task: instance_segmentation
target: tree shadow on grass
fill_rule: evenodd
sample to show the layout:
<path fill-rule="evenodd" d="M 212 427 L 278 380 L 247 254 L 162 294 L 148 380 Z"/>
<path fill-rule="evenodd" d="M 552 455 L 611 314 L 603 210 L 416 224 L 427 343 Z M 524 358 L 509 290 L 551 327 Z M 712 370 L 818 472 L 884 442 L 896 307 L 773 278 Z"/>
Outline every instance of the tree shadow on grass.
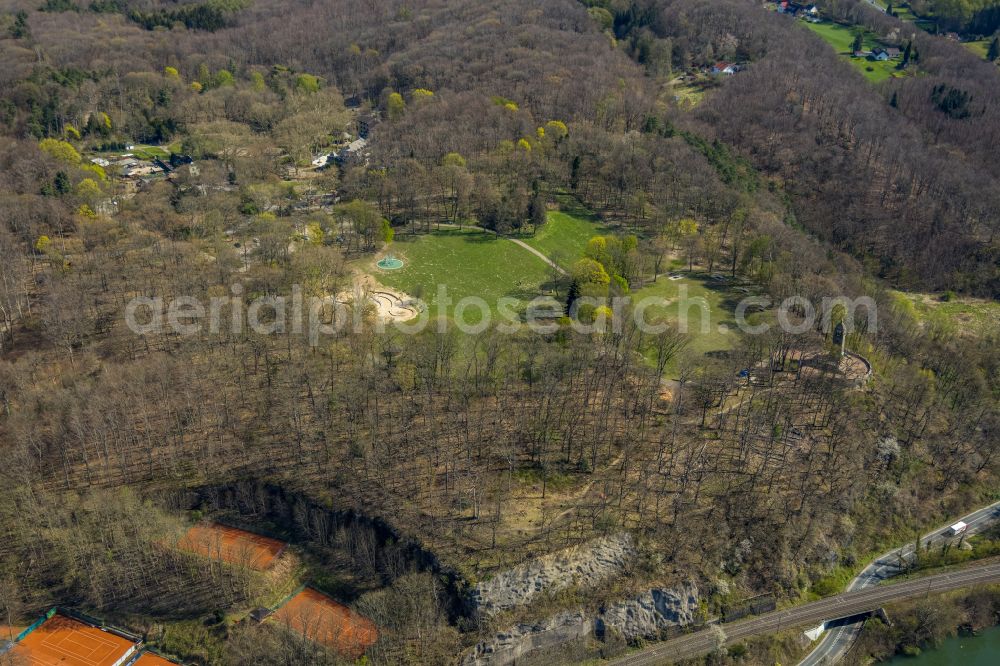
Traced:
<path fill-rule="evenodd" d="M 506 292 L 504 296 L 517 298 L 523 301 L 530 301 L 538 297 L 553 297 L 553 283 L 550 281 L 541 284 L 537 287 L 533 287 L 519 284 Z M 554 296 L 558 299 L 558 295 Z"/>

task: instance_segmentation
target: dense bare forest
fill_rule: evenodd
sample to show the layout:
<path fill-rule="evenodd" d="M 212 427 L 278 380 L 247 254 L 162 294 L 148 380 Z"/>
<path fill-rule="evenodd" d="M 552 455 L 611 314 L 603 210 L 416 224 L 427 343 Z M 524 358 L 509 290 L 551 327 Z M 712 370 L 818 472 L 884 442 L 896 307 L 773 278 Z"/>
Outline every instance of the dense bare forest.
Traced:
<path fill-rule="evenodd" d="M 994 157 L 1000 138 L 997 68 L 954 45 L 852 2 L 824 2 L 823 10 L 914 46 L 923 74 L 872 86 L 792 19 L 740 0 L 486 2 L 153 1 L 0 0 L 0 385 L 0 621 L 15 626 L 59 604 L 104 614 L 186 663 L 339 663 L 342 655 L 238 619 L 287 595 L 286 580 L 169 549 L 191 521 L 220 516 L 295 543 L 298 571 L 375 622 L 382 633 L 367 655 L 376 663 L 447 663 L 508 624 L 576 607 L 595 610 L 653 586 L 707 580 L 706 607 L 766 593 L 785 600 L 805 599 L 822 579 L 923 526 L 979 505 L 997 488 L 1000 381 L 996 320 L 977 330 L 966 321 L 927 317 L 897 290 L 937 291 L 989 307 L 1000 294 L 1000 172 Z M 725 351 L 702 351 L 694 335 L 630 325 L 596 334 L 578 333 L 565 321 L 546 334 L 461 333 L 453 325 L 411 336 L 383 327 L 371 310 L 356 305 L 358 325 L 315 340 L 298 329 L 133 332 L 123 316 L 132 298 L 220 300 L 226 317 L 259 297 L 342 294 L 387 241 L 425 237 L 436 228 L 470 225 L 531 242 L 552 211 L 576 206 L 601 222 L 613 251 L 586 254 L 608 278 L 584 286 L 575 258 L 553 251 L 541 290 L 566 303 L 578 288 L 605 297 L 655 287 L 670 265 L 733 285 L 722 305 L 732 310 L 739 293 L 772 299 L 870 296 L 878 307 L 877 328 L 852 311 L 847 346 L 873 370 L 862 391 L 840 371 L 830 325 L 734 338 Z M 479 582 L 539 556 L 624 531 L 635 536 L 638 553 L 626 576 L 487 619 L 467 611 L 467 592 Z M 744 64 L 738 75 L 713 79 L 701 104 L 684 109 L 671 93 L 673 80 L 721 61 Z M 113 159 L 152 150 L 168 178 L 123 177 Z M 940 85 L 960 92 L 967 114 L 936 102 Z M 319 169 L 315 156 L 347 154 L 361 137 L 365 153 Z"/>
<path fill-rule="evenodd" d="M 673 55 L 673 63 L 709 64 L 715 60 L 751 60 L 753 64 L 696 114 L 701 134 L 718 137 L 746 152 L 758 168 L 781 179 L 798 221 L 814 233 L 867 262 L 871 270 L 903 286 L 960 289 L 996 296 L 998 185 L 994 149 L 999 140 L 997 69 L 960 47 L 878 12 L 866 3 L 828 3 L 833 15 L 851 18 L 919 51 L 922 76 L 892 80 L 879 95 L 861 76 L 851 75 L 849 66 L 825 55 L 823 42 L 785 16 L 766 13 L 750 2 L 721 3 L 653 2 L 623 17 L 618 31 L 634 41 L 657 40 Z M 933 101 L 932 90 L 940 84 L 961 92 L 970 100 L 968 113 L 944 112 Z"/>

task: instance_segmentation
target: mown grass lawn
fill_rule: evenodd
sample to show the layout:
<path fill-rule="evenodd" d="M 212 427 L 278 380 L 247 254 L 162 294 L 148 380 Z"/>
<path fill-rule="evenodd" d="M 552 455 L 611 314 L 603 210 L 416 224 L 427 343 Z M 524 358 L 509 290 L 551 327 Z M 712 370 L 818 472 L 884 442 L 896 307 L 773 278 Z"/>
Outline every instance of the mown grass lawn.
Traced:
<path fill-rule="evenodd" d="M 157 158 L 164 160 L 168 159 L 170 156 L 170 151 L 162 147 L 149 145 L 136 145 L 134 149 L 130 152 L 139 159 L 150 160 Z"/>
<path fill-rule="evenodd" d="M 862 59 L 858 59 L 852 58 L 852 62 L 861 70 L 863 75 L 870 81 L 876 83 L 886 80 L 890 78 L 904 76 L 902 72 L 896 68 L 898 63 L 893 61 L 878 62 L 878 61 L 873 62 Z"/>
<path fill-rule="evenodd" d="M 430 233 L 397 237 L 388 251 L 405 261 L 404 268 L 394 271 L 379 270 L 371 257 L 358 267 L 373 274 L 383 284 L 425 300 L 432 318 L 443 315 L 454 318 L 454 303 L 467 296 L 478 296 L 486 300 L 495 316 L 498 298 L 509 296 L 526 302 L 538 295 L 551 294 L 552 269 L 539 258 L 511 241 L 477 229 L 447 229 Z M 715 280 L 705 273 L 686 273 L 682 260 L 673 260 L 669 266 L 683 277 L 674 281 L 664 274 L 655 282 L 632 292 L 633 304 L 649 297 L 655 301 L 645 309 L 645 319 L 650 322 L 663 321 L 680 331 L 686 315 L 686 332 L 690 339 L 687 354 L 700 355 L 732 350 L 740 339 L 733 313 L 738 300 L 748 295 L 733 287 L 725 280 Z M 522 236 L 521 240 L 567 268 L 580 258 L 591 237 L 615 232 L 586 210 L 578 206 L 563 205 L 562 210 L 549 212 L 547 223 L 532 236 Z M 439 301 L 438 285 L 445 285 L 452 305 L 445 309 Z M 667 376 L 677 378 L 677 360 L 667 368 Z M 477 321 L 477 317 L 465 316 L 470 323 Z"/>
<path fill-rule="evenodd" d="M 498 298 L 508 296 L 526 301 L 544 293 L 544 285 L 549 281 L 551 270 L 540 258 L 509 240 L 478 230 L 442 230 L 426 234 L 400 237 L 389 247 L 389 252 L 405 261 L 404 268 L 394 271 L 384 271 L 377 268 L 374 260 L 369 259 L 365 270 L 372 273 L 383 284 L 422 299 L 427 303 L 432 317 L 453 315 L 454 304 L 449 309 L 439 302 L 438 286 L 444 285 L 453 304 L 464 297 L 477 296 L 485 299 L 495 314 Z M 470 313 L 468 321 L 477 321 Z"/>
<path fill-rule="evenodd" d="M 873 34 L 858 28 L 830 22 L 804 24 L 821 37 L 836 50 L 838 54 L 847 59 L 871 82 L 877 83 L 893 77 L 904 76 L 904 72 L 896 69 L 899 59 L 882 62 L 853 57 L 851 48 L 856 34 L 861 30 L 863 35 L 863 49 L 870 51 L 873 47 L 884 46 Z"/>
<path fill-rule="evenodd" d="M 650 305 L 645 311 L 645 320 L 649 322 L 661 321 L 682 332 L 686 331 L 690 339 L 687 351 L 698 355 L 731 350 L 740 339 L 733 313 L 739 299 L 747 295 L 730 288 L 725 282 L 713 280 L 708 276 L 700 273 L 677 273 L 683 276 L 680 280 L 671 280 L 667 275 L 661 276 L 656 282 L 632 292 L 633 303 L 640 305 L 646 298 L 663 300 L 663 305 Z M 667 368 L 667 374 L 676 379 L 676 363 Z"/>
<path fill-rule="evenodd" d="M 606 227 L 595 217 L 582 212 L 550 211 L 547 216 L 547 222 L 531 236 L 521 238 L 525 243 L 538 250 L 564 268 L 568 268 L 581 257 L 590 238 L 610 233 L 610 229 Z"/>

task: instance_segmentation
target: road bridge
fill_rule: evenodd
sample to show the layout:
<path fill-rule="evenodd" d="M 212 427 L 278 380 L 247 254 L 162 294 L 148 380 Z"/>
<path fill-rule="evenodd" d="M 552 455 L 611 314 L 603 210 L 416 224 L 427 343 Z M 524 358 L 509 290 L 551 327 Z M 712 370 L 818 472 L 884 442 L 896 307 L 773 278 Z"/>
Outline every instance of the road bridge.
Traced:
<path fill-rule="evenodd" d="M 611 663 L 617 666 L 653 666 L 690 658 L 711 652 L 719 647 L 721 642 L 726 645 L 757 636 L 771 634 L 792 628 L 817 625 L 822 622 L 849 617 L 877 609 L 891 602 L 973 586 L 1000 582 L 1000 562 L 994 559 L 942 573 L 916 578 L 893 584 L 880 585 L 846 592 L 823 599 L 731 623 L 719 624 L 724 633 L 708 628 L 654 645 L 644 650 L 621 657 Z"/>

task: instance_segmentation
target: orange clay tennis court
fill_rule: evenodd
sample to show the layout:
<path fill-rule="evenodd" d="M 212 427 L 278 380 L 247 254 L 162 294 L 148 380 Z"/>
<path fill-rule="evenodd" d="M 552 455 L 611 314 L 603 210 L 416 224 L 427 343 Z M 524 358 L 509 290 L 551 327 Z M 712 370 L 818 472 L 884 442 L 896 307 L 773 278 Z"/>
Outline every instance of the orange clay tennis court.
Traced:
<path fill-rule="evenodd" d="M 177 544 L 180 548 L 232 564 L 243 566 L 260 571 L 268 569 L 283 551 L 286 545 L 280 541 L 242 530 L 214 523 L 193 526 Z"/>
<path fill-rule="evenodd" d="M 307 587 L 291 599 L 271 616 L 276 621 L 316 642 L 323 644 L 353 658 L 359 658 L 371 644 L 375 642 L 378 636 L 377 628 L 371 621 L 319 592 Z"/>
<path fill-rule="evenodd" d="M 134 653 L 136 646 L 133 642 L 59 614 L 53 616 L 15 645 L 9 653 L 13 658 L 13 663 L 24 663 L 33 666 L 116 666 L 125 662 L 127 657 Z"/>

